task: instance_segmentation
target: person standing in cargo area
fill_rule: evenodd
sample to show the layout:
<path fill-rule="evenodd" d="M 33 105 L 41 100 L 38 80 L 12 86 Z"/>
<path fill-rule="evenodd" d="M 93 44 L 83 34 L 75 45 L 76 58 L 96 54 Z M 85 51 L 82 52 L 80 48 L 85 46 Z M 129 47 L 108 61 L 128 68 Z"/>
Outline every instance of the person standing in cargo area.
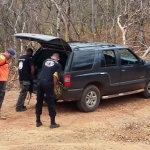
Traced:
<path fill-rule="evenodd" d="M 8 67 L 8 60 L 12 58 L 15 58 L 15 51 L 13 49 L 9 48 L 10 49 L 7 49 L 5 53 L 1 54 L 0 55 L 0 119 L 6 119 L 6 117 L 4 116 L 2 116 L 1 112 L 2 104 L 4 99 L 6 86 L 6 83 L 8 79 L 9 68 Z"/>
<path fill-rule="evenodd" d="M 16 111 L 19 112 L 26 111 L 27 109 L 25 105 L 24 107 L 24 103 L 28 92 L 30 87 L 31 81 L 34 75 L 34 69 L 35 71 L 34 66 L 32 60 L 33 50 L 31 48 L 27 48 L 29 49 L 26 49 L 26 54 L 21 56 L 20 57 L 18 61 L 18 70 L 19 74 L 20 88 L 21 88 L 20 92 L 16 105 Z"/>
<path fill-rule="evenodd" d="M 47 99 L 49 115 L 51 119 L 50 122 L 50 128 L 57 128 L 61 126 L 55 122 L 56 111 L 55 104 L 54 86 L 53 79 L 53 74 L 56 72 L 60 72 L 60 71 L 62 67 L 59 63 L 59 55 L 58 53 L 54 53 L 51 57 L 51 59 L 49 58 L 44 61 L 42 65 L 42 68 L 39 74 L 37 84 L 37 95 L 36 112 L 36 127 L 40 127 L 42 124 L 40 117 L 42 113 L 42 109 L 44 96 L 44 92 L 46 95 L 46 99 Z"/>

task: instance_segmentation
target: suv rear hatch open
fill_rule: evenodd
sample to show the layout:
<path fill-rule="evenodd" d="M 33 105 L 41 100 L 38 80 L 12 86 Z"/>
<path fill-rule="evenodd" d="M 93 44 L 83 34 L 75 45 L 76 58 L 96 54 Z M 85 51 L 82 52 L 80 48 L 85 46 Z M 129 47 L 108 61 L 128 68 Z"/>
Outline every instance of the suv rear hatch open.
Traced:
<path fill-rule="evenodd" d="M 68 44 L 67 42 L 66 42 L 62 39 L 58 37 L 46 35 L 40 34 L 24 33 L 17 33 L 19 34 L 14 34 L 15 37 L 21 39 L 22 39 L 30 41 L 35 41 L 39 43 L 43 48 L 57 48 L 55 47 L 60 48 L 58 49 L 64 51 L 68 52 L 72 52 L 71 48 Z"/>
<path fill-rule="evenodd" d="M 60 61 L 59 62 L 62 66 L 62 71 L 61 76 L 62 74 L 61 80 L 64 80 L 63 79 L 63 72 L 65 69 L 66 63 L 69 56 L 72 51 L 72 50 L 68 43 L 66 42 L 62 39 L 58 37 L 46 35 L 41 34 L 23 33 L 17 33 L 19 34 L 14 34 L 13 36 L 19 39 L 25 40 L 38 42 L 41 46 L 35 53 L 33 56 L 33 62 L 35 66 L 35 78 L 37 78 L 38 74 L 39 73 L 42 66 L 43 61 L 48 58 L 54 53 L 59 53 L 60 57 Z M 62 82 L 64 81 L 60 81 Z"/>
<path fill-rule="evenodd" d="M 21 39 L 30 41 L 34 41 L 38 42 L 41 46 L 35 53 L 33 57 L 33 61 L 36 68 L 40 69 L 43 61 L 48 58 L 54 53 L 59 53 L 60 57 L 60 61 L 58 62 L 62 65 L 62 69 L 64 70 L 66 62 L 70 53 L 72 52 L 72 50 L 68 43 L 66 42 L 62 39 L 58 37 L 46 35 L 41 34 L 23 33 L 17 33 L 19 34 L 14 34 L 15 37 Z"/>

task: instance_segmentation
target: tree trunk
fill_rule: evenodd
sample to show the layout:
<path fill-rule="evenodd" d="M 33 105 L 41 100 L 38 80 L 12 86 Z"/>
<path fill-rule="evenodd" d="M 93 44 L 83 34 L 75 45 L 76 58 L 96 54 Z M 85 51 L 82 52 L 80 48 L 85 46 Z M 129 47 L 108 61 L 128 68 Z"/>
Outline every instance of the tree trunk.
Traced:
<path fill-rule="evenodd" d="M 58 3 L 58 7 L 57 20 L 57 36 L 60 37 L 60 29 L 61 15 L 61 2 L 60 4 L 61 0 L 60 0 L 59 5 Z"/>
<path fill-rule="evenodd" d="M 126 39 L 127 31 L 127 27 L 123 27 L 120 22 L 120 19 L 121 15 L 119 15 L 117 19 L 117 22 L 122 32 L 122 34 L 123 44 L 126 45 Z"/>
<path fill-rule="evenodd" d="M 149 53 L 150 49 L 150 46 L 145 52 L 142 57 L 144 57 Z"/>

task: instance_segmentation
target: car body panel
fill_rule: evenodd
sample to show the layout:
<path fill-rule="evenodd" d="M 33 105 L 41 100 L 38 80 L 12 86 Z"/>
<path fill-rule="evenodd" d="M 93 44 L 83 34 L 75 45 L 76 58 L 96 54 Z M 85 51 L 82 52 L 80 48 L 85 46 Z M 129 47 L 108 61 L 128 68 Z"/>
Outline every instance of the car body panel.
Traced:
<path fill-rule="evenodd" d="M 116 93 L 119 91 L 120 85 L 120 68 L 118 60 L 118 58 L 117 54 L 114 49 L 112 49 L 111 50 L 113 50 L 115 52 L 116 60 L 116 66 L 112 66 L 104 67 L 101 66 L 103 65 L 99 66 L 98 72 L 99 70 L 99 80 L 103 85 L 103 95 L 111 94 Z M 100 58 L 99 59 L 101 60 L 101 64 L 104 60 L 105 61 L 104 55 L 102 54 L 102 50 L 99 50 L 100 54 Z M 109 47 L 107 50 L 109 50 L 111 49 Z"/>

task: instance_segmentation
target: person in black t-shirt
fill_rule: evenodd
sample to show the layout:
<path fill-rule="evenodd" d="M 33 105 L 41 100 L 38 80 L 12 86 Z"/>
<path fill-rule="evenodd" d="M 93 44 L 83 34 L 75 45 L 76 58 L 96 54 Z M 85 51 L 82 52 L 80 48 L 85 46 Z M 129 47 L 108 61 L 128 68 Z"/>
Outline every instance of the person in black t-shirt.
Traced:
<path fill-rule="evenodd" d="M 51 128 L 56 128 L 61 126 L 58 124 L 56 124 L 55 119 L 56 114 L 55 105 L 54 87 L 53 80 L 53 74 L 60 71 L 62 67 L 61 66 L 58 62 L 59 58 L 59 54 L 58 53 L 54 53 L 51 57 L 51 59 L 49 58 L 44 61 L 42 65 L 42 68 L 40 72 L 38 77 L 37 88 L 37 95 L 36 112 L 36 127 L 38 127 L 42 125 L 42 123 L 40 119 L 40 117 L 42 113 L 42 108 L 43 104 L 44 94 L 46 94 L 47 101 L 48 105 L 49 115 L 51 119 L 50 129 Z"/>
<path fill-rule="evenodd" d="M 17 103 L 16 104 L 16 110 L 17 112 L 21 112 L 27 110 L 26 106 L 24 106 L 24 104 L 27 94 L 28 91 L 31 83 L 30 82 L 34 74 L 34 67 L 31 56 L 32 58 L 33 50 L 30 48 L 29 47 L 26 51 L 26 54 L 21 56 L 20 57 L 18 61 L 18 70 L 19 74 L 20 88 L 21 88 Z"/>

